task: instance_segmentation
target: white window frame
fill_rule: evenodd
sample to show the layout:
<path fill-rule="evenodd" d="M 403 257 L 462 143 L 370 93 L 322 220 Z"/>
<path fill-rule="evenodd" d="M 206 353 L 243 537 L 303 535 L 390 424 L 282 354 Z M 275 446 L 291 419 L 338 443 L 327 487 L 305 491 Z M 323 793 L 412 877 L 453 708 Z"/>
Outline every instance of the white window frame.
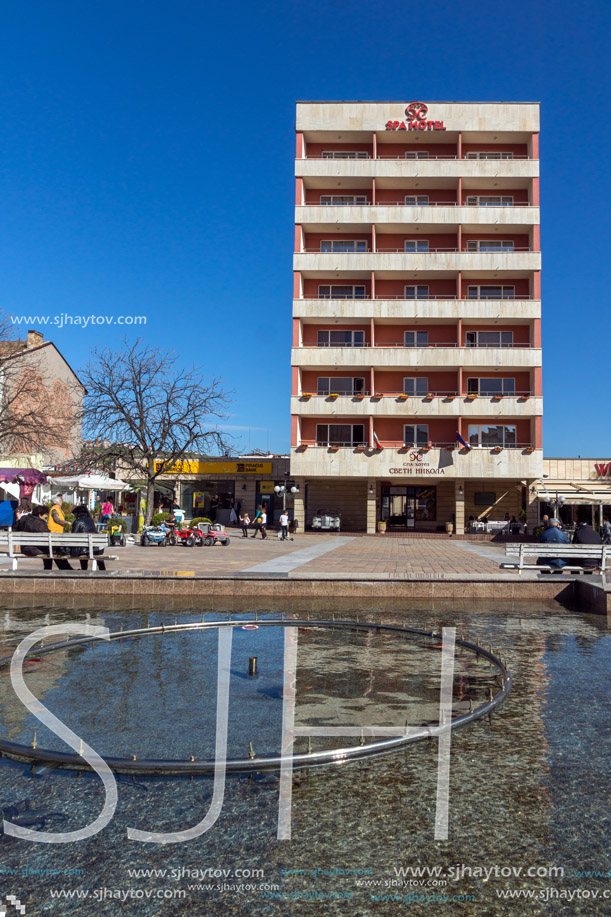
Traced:
<path fill-rule="evenodd" d="M 413 254 L 420 253 L 429 253 L 429 239 L 418 239 L 416 240 L 404 240 L 404 249 L 405 253 Z M 414 249 L 408 249 L 408 246 L 414 246 Z M 422 245 L 425 245 L 425 248 L 418 248 Z"/>
<path fill-rule="evenodd" d="M 491 377 L 467 377 L 467 394 L 481 394 L 485 397 L 493 397 L 497 394 L 512 396 L 515 395 L 515 377 L 499 377 L 493 376 Z M 501 390 L 497 393 L 484 390 L 482 393 L 482 382 L 491 382 L 489 381 L 499 382 Z"/>
<path fill-rule="evenodd" d="M 364 439 L 365 435 L 365 424 L 322 424 L 316 423 L 316 444 L 324 446 L 339 445 L 346 445 L 350 446 L 359 445 L 369 445 Z M 331 427 L 344 427 L 350 429 L 350 435 L 349 439 L 331 441 L 330 435 Z M 359 426 L 362 430 L 362 438 L 355 437 L 355 428 Z M 323 435 L 323 428 L 326 428 L 326 435 Z"/>
<path fill-rule="evenodd" d="M 365 377 L 317 377 L 317 395 L 328 395 L 334 393 L 345 396 L 350 397 L 364 392 L 365 384 Z M 336 384 L 345 382 L 351 382 L 351 391 L 347 392 L 337 391 L 341 387 Z M 360 382 L 360 388 L 355 384 Z M 321 388 L 326 389 L 328 391 L 321 391 Z"/>
<path fill-rule="evenodd" d="M 513 159 L 513 152 L 507 151 L 491 151 L 467 152 L 465 156 L 466 159 L 494 160 L 505 159 Z"/>
<path fill-rule="evenodd" d="M 429 285 L 404 285 L 404 299 L 409 300 L 416 300 L 420 299 L 427 300 L 429 299 Z M 413 295 L 409 291 L 413 291 Z M 421 291 L 426 291 L 425 293 Z"/>
<path fill-rule="evenodd" d="M 428 377 L 418 377 L 412 376 L 403 378 L 403 393 L 411 397 L 419 397 L 426 396 L 429 391 L 429 382 Z M 417 391 L 419 387 L 421 390 Z M 411 391 L 407 390 L 411 388 Z"/>
<path fill-rule="evenodd" d="M 465 338 L 465 346 L 470 348 L 477 347 L 502 348 L 513 347 L 513 331 L 497 331 L 493 329 L 487 329 L 485 330 L 473 330 L 466 331 Z M 480 343 L 480 335 L 484 334 L 496 334 L 499 338 L 498 343 L 494 342 L 488 342 Z M 475 335 L 475 342 L 469 341 L 469 336 Z M 507 340 L 502 340 L 504 335 Z"/>
<path fill-rule="evenodd" d="M 413 329 L 404 331 L 404 346 L 412 348 L 417 347 L 428 347 L 429 340 L 428 335 L 429 334 L 428 330 Z M 413 343 L 408 342 L 408 335 L 413 335 Z M 425 339 L 421 340 L 418 340 L 419 337 Z"/>
<path fill-rule="evenodd" d="M 317 332 L 317 347 L 361 347 L 365 346 L 365 332 L 360 330 L 344 329 L 335 328 L 331 329 L 319 329 Z M 349 341 L 341 342 L 331 342 L 331 334 L 339 333 L 351 336 Z M 327 342 L 321 341 L 321 335 L 327 335 Z M 362 340 L 356 340 L 356 335 L 362 335 Z"/>
<path fill-rule="evenodd" d="M 515 249 L 513 240 L 506 240 L 501 239 L 497 240 L 468 240 L 466 244 L 466 252 L 487 252 L 491 253 L 506 252 L 513 252 Z M 486 246 L 493 246 L 496 245 L 496 248 L 486 248 Z"/>
<path fill-rule="evenodd" d="M 509 195 L 468 195 L 466 198 L 466 206 L 514 206 L 514 197 Z"/>
<path fill-rule="evenodd" d="M 405 151 L 404 156 L 405 159 L 415 160 L 420 159 L 424 160 L 429 159 L 430 155 L 428 151 Z"/>
<path fill-rule="evenodd" d="M 318 284 L 318 298 L 321 299 L 337 300 L 346 299 L 366 299 L 366 287 L 363 285 L 337 284 Z M 335 289 L 352 290 L 352 295 L 344 296 L 333 296 L 333 290 Z M 326 289 L 330 290 L 329 291 L 328 295 L 320 291 Z M 362 295 L 356 295 L 358 291 L 362 291 Z"/>
<path fill-rule="evenodd" d="M 469 424 L 467 441 L 471 448 L 483 448 L 490 449 L 500 445 L 503 448 L 517 448 L 517 426 L 514 424 L 497 424 L 491 423 L 489 424 Z M 482 430 L 489 427 L 495 427 L 503 430 L 502 442 L 494 443 L 482 443 Z M 513 442 L 511 442 L 511 437 L 507 435 L 507 431 L 513 430 Z"/>
<path fill-rule="evenodd" d="M 320 194 L 320 206 L 348 206 L 357 205 L 362 206 L 368 204 L 367 195 L 324 195 Z"/>
<path fill-rule="evenodd" d="M 403 437 L 403 443 L 407 446 L 428 446 L 430 441 L 429 434 L 429 424 L 424 424 L 415 423 L 411 424 L 404 424 Z M 408 431 L 412 431 L 412 436 L 408 435 Z"/>
<path fill-rule="evenodd" d="M 515 299 L 515 285 L 488 284 L 480 285 L 469 285 L 467 291 L 467 298 L 475 300 L 511 300 Z M 497 287 L 501 292 L 501 296 L 481 295 L 481 291 L 487 289 L 492 289 Z M 476 295 L 472 295 L 472 291 L 476 291 Z"/>
<path fill-rule="evenodd" d="M 343 151 L 322 150 L 321 157 L 323 159 L 369 159 L 371 155 L 366 151 L 345 150 Z"/>
<path fill-rule="evenodd" d="M 404 206 L 429 206 L 429 195 L 404 195 Z"/>
<path fill-rule="evenodd" d="M 329 240 L 320 240 L 320 249 L 321 253 L 338 253 L 342 254 L 349 253 L 364 253 L 369 251 L 368 240 L 345 240 L 331 239 Z M 350 245 L 350 244 L 354 246 L 352 250 L 335 249 L 334 245 Z M 330 246 L 328 250 L 323 249 L 324 244 Z"/>

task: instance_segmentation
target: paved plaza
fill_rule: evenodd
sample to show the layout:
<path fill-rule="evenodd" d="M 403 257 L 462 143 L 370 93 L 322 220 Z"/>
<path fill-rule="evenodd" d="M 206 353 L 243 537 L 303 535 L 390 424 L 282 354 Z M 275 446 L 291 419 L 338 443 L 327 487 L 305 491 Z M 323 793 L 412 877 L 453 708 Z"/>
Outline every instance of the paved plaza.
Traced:
<path fill-rule="evenodd" d="M 505 574 L 499 564 L 504 558 L 504 546 L 486 542 L 472 542 L 456 540 L 448 537 L 436 538 L 335 535 L 312 533 L 301 534 L 284 543 L 273 534 L 265 540 L 232 536 L 229 546 L 197 547 L 143 547 L 131 544 L 123 548 L 108 548 L 107 553 L 118 557 L 117 561 L 108 562 L 108 570 L 117 573 L 159 572 L 169 575 L 239 576 L 243 577 L 268 575 L 330 578 L 348 576 L 363 578 L 370 576 L 394 579 L 419 578 L 474 574 Z M 42 572 L 42 562 L 35 558 L 22 558 L 19 562 L 19 571 L 34 573 Z M 78 560 L 72 559 L 72 564 L 78 571 Z M 5 561 L 0 569 L 8 569 Z"/>

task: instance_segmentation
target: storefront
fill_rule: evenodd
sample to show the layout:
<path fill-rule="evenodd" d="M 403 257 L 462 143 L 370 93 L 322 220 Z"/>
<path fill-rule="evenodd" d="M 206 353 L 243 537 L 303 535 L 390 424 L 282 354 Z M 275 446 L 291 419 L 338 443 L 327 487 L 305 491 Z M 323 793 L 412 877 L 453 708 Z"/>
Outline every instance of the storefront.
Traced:
<path fill-rule="evenodd" d="M 571 529 L 581 522 L 586 522 L 598 528 L 605 519 L 611 520 L 611 461 L 607 459 L 574 459 L 553 458 L 543 460 L 543 478 L 536 482 L 533 489 L 538 503 L 538 519 L 540 523 L 544 515 L 558 517 L 566 528 Z"/>
<path fill-rule="evenodd" d="M 204 517 L 225 525 L 230 523 L 232 508 L 239 514 L 247 511 L 252 516 L 258 506 L 265 506 L 268 514 L 268 524 L 273 524 L 282 509 L 282 496 L 277 494 L 274 488 L 287 485 L 286 505 L 291 517 L 293 513 L 293 498 L 290 493 L 289 460 L 287 456 L 244 456 L 221 458 L 192 458 L 178 462 L 157 480 L 161 483 L 172 486 L 178 506 L 184 513 L 186 519 Z"/>

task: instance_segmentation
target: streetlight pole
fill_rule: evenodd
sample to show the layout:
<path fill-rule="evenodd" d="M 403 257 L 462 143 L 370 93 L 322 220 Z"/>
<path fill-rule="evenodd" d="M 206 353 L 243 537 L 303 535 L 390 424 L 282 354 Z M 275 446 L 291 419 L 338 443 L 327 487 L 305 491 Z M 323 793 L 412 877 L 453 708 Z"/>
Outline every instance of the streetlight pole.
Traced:
<path fill-rule="evenodd" d="M 276 485 L 274 488 L 275 493 L 279 496 L 281 495 L 282 497 L 283 504 L 282 508 L 284 513 L 286 510 L 286 503 L 287 485 Z M 299 492 L 298 487 L 292 486 L 288 492 L 289 492 L 293 495 Z"/>

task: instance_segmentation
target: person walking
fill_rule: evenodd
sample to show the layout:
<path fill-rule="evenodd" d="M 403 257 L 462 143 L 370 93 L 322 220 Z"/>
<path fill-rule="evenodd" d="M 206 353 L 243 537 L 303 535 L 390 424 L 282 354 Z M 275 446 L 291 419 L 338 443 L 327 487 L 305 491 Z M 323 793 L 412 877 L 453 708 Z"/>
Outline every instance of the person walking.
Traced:
<path fill-rule="evenodd" d="M 72 525 L 72 534 L 83 534 L 96 533 L 96 527 L 93 518 L 92 518 L 86 505 L 75 506 L 73 511 L 75 519 Z M 88 570 L 89 553 L 87 546 L 81 547 L 72 547 L 70 550 L 71 556 L 79 558 L 81 570 Z M 97 563 L 100 570 L 106 571 L 105 563 L 102 559 L 97 559 Z M 103 554 L 103 548 L 96 548 L 93 553 L 99 555 Z"/>
<path fill-rule="evenodd" d="M 289 518 L 285 509 L 280 516 L 280 523 L 282 536 L 282 540 L 288 540 L 288 534 Z"/>
<path fill-rule="evenodd" d="M 260 527 L 262 540 L 265 540 L 267 537 L 266 531 L 267 521 L 267 506 L 265 505 L 262 510 L 260 518 Z"/>
<path fill-rule="evenodd" d="M 248 538 L 248 528 L 251 522 L 249 516 L 248 512 L 245 512 L 245 514 L 239 516 L 239 520 L 242 528 L 242 537 Z"/>
<path fill-rule="evenodd" d="M 261 530 L 261 525 L 262 507 L 258 505 L 256 512 L 253 522 L 254 529 L 254 533 L 252 538 L 256 538 L 257 532 Z"/>
<path fill-rule="evenodd" d="M 601 527 L 600 532 L 604 544 L 606 545 L 611 544 L 611 521 L 606 517 Z"/>
<path fill-rule="evenodd" d="M 113 505 L 111 501 L 107 499 L 102 505 L 102 509 L 101 522 L 106 523 L 109 519 L 114 513 L 114 509 Z"/>

